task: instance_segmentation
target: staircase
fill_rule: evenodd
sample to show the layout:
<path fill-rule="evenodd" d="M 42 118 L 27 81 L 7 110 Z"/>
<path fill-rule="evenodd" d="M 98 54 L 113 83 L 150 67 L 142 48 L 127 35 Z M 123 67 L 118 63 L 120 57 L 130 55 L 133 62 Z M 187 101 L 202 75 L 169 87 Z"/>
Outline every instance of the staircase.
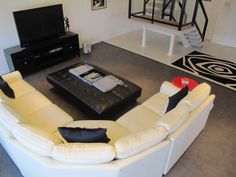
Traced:
<path fill-rule="evenodd" d="M 201 36 L 199 33 L 199 32 L 196 27 L 193 27 L 191 28 L 184 33 L 185 38 L 186 38 L 190 45 L 192 45 L 194 47 L 199 47 L 199 48 L 203 46 L 203 44 Z"/>
<path fill-rule="evenodd" d="M 144 7 L 146 11 L 145 10 L 145 15 L 151 17 L 152 17 L 153 10 L 153 6 L 155 8 L 154 11 L 154 18 L 157 19 L 161 19 L 166 20 L 164 19 L 171 21 L 177 21 L 172 17 L 179 15 L 178 12 L 179 11 L 173 11 L 174 5 L 172 7 L 171 0 L 170 0 L 166 3 L 165 1 L 165 5 L 163 8 L 164 2 L 163 0 L 155 0 L 155 6 L 154 4 L 154 0 L 146 0 L 147 3 L 145 7 Z M 179 1 L 179 0 L 175 2 L 173 3 L 178 3 Z M 169 18 L 166 18 L 167 17 Z"/>
<path fill-rule="evenodd" d="M 202 43 L 204 39 L 208 23 L 208 17 L 204 7 L 203 0 L 142 0 L 129 0 L 129 18 L 134 17 L 150 20 L 152 23 L 157 22 L 166 24 L 172 26 L 177 27 L 178 32 L 179 31 L 183 30 L 181 34 L 184 34 L 180 38 L 185 42 L 181 42 L 186 46 L 186 42 L 195 47 L 202 47 L 203 45 Z M 136 6 L 140 5 L 140 8 L 135 11 L 132 7 L 135 3 Z M 201 20 L 202 18 L 204 21 L 199 20 L 199 15 Z M 203 27 L 202 30 L 199 26 Z"/>
<path fill-rule="evenodd" d="M 161 18 L 162 14 L 163 0 L 156 0 L 155 3 L 155 9 L 154 18 Z M 148 16 L 150 16 L 151 18 L 153 11 L 153 0 L 149 0 L 146 6 L 146 11 L 145 15 Z"/>

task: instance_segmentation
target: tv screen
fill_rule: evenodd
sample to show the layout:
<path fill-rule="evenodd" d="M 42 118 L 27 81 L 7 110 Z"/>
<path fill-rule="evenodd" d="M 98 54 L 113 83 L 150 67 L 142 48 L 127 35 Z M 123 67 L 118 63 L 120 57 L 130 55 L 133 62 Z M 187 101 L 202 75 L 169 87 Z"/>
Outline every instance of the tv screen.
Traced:
<path fill-rule="evenodd" d="M 64 19 L 62 6 L 63 5 L 60 4 L 56 5 L 38 8 L 26 10 L 14 12 L 13 13 L 20 42 L 22 47 L 26 47 L 33 44 L 38 41 L 47 39 L 51 37 L 54 37 L 62 35 L 65 33 L 64 24 Z"/>

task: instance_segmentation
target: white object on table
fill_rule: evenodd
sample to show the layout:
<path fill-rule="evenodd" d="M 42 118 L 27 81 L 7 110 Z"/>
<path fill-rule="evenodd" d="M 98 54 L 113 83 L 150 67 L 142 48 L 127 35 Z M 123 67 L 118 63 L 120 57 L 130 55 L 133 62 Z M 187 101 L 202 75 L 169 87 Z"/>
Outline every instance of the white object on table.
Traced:
<path fill-rule="evenodd" d="M 93 85 L 95 87 L 101 91 L 103 92 L 107 92 L 111 90 L 116 87 L 119 83 L 120 82 L 118 82 L 112 78 L 113 76 L 112 77 L 109 75 L 107 76 L 106 76 L 99 80 L 94 82 Z"/>
<path fill-rule="evenodd" d="M 93 68 L 93 67 L 86 64 L 82 65 L 81 65 L 75 68 L 69 70 L 69 72 L 76 76 L 79 76 L 95 68 Z"/>

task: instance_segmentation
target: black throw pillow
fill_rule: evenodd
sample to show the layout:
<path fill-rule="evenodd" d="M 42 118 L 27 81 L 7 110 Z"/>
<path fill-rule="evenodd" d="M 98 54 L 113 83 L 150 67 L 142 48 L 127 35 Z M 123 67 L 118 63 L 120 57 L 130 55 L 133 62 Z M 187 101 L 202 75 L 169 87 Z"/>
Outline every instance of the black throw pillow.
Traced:
<path fill-rule="evenodd" d="M 13 90 L 4 79 L 0 76 L 0 88 L 1 90 L 7 97 L 12 98 L 14 99 L 15 97 L 14 91 Z"/>
<path fill-rule="evenodd" d="M 166 113 L 170 111 L 171 110 L 176 107 L 176 106 L 188 93 L 188 86 L 186 86 L 174 95 L 170 97 L 169 96 L 169 101 L 166 111 Z"/>
<path fill-rule="evenodd" d="M 79 128 L 63 127 L 59 127 L 58 129 L 62 137 L 68 142 L 72 142 L 72 143 L 76 142 L 85 143 L 97 143 L 104 142 L 102 143 L 107 143 L 111 140 L 107 137 L 106 133 L 107 129 L 101 128 L 90 129 L 86 128 Z"/>

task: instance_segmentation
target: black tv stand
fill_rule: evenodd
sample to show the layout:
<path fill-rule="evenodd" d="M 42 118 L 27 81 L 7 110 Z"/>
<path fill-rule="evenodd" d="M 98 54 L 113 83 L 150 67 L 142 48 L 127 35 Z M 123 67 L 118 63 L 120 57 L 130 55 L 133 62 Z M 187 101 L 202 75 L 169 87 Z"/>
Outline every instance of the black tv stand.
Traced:
<path fill-rule="evenodd" d="M 24 48 L 19 45 L 10 48 L 4 49 L 4 51 L 8 66 L 10 71 L 14 71 L 16 70 L 20 71 L 23 75 L 31 73 L 43 68 L 57 63 L 63 61 L 70 59 L 76 55 L 80 56 L 79 43 L 79 39 L 78 34 L 76 34 L 72 32 L 66 32 L 65 35 L 64 35 L 47 40 L 41 41 L 33 45 Z"/>

